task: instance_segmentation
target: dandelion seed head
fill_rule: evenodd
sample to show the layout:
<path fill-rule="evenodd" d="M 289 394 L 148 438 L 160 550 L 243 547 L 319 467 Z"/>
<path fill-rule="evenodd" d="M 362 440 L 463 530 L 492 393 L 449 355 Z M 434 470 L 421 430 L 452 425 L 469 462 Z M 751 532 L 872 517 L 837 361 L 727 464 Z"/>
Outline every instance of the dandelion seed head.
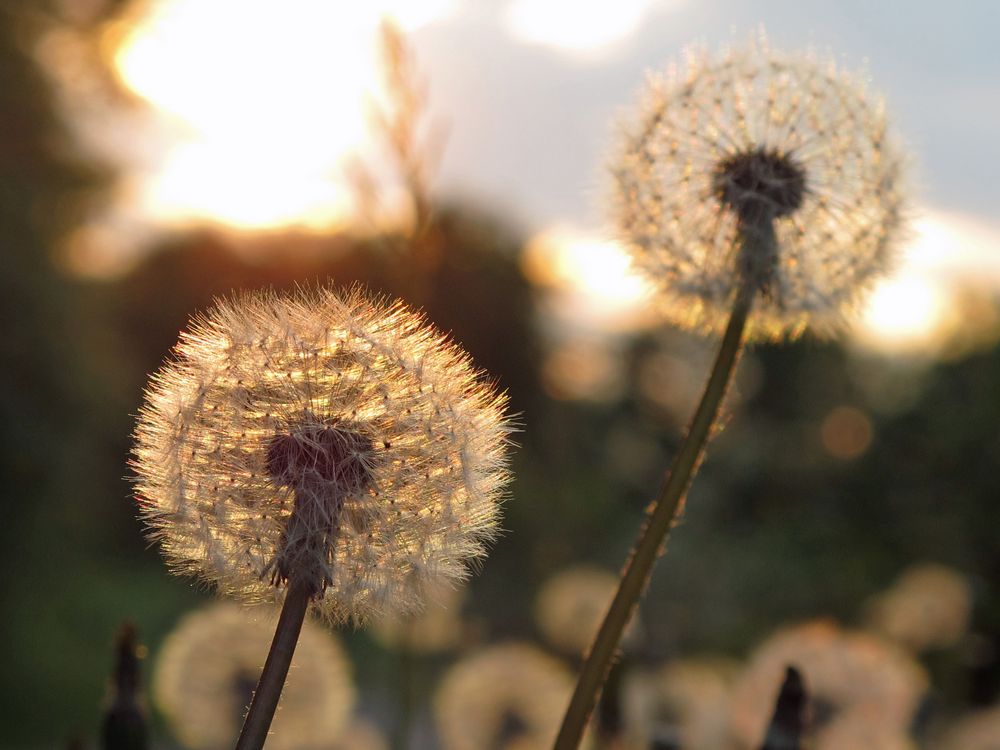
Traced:
<path fill-rule="evenodd" d="M 422 606 L 422 593 L 432 581 L 454 582 L 466 578 L 469 562 L 483 555 L 497 528 L 500 497 L 508 479 L 506 452 L 512 422 L 505 416 L 506 397 L 497 393 L 472 366 L 466 354 L 401 304 L 369 300 L 357 289 L 342 297 L 326 289 L 286 296 L 257 292 L 219 303 L 182 333 L 173 359 L 151 378 L 136 430 L 133 460 L 141 516 L 175 571 L 193 576 L 247 602 L 281 600 L 291 579 L 300 578 L 311 588 L 314 611 L 332 622 L 362 622 L 385 611 L 414 612 Z"/>
<path fill-rule="evenodd" d="M 877 596 L 866 607 L 866 622 L 870 629 L 916 653 L 937 648 L 947 648 L 956 645 L 968 632 L 972 612 L 973 598 L 970 584 L 959 572 L 946 566 L 935 564 L 921 564 L 908 569 L 891 588 Z"/>
<path fill-rule="evenodd" d="M 720 658 L 692 658 L 671 661 L 654 672 L 637 672 L 626 677 L 623 701 L 627 742 L 627 748 L 650 748 L 656 737 L 671 732 L 680 737 L 681 747 L 700 748 L 724 748 L 729 735 L 728 716 L 730 695 L 734 681 L 739 673 L 737 663 Z"/>
<path fill-rule="evenodd" d="M 527 643 L 509 642 L 487 647 L 457 663 L 443 677 L 434 698 L 434 712 L 442 746 L 446 750 L 480 750 L 487 747 L 502 750 L 541 750 L 551 747 L 557 735 L 562 715 L 568 705 L 573 685 L 572 677 L 561 662 Z"/>
<path fill-rule="evenodd" d="M 843 630 L 830 621 L 815 621 L 785 628 L 775 633 L 757 648 L 734 687 L 731 699 L 731 726 L 734 734 L 747 744 L 759 743 L 765 732 L 786 667 L 794 666 L 802 672 L 809 698 L 810 725 L 815 733 L 817 748 L 844 747 L 826 743 L 825 735 L 837 736 L 849 729 L 841 722 L 867 724 L 874 735 L 884 729 L 886 735 L 906 733 L 930 684 L 926 673 L 908 653 L 881 639 L 862 633 Z"/>
<path fill-rule="evenodd" d="M 883 102 L 867 92 L 861 79 L 809 54 L 789 55 L 773 50 L 762 36 L 714 56 L 702 48 L 689 51 L 686 61 L 650 83 L 635 118 L 625 125 L 612 166 L 614 211 L 618 229 L 638 269 L 657 287 L 665 316 L 679 326 L 710 332 L 722 331 L 745 269 L 738 258 L 742 238 L 773 229 L 775 241 L 757 244 L 776 248 L 776 255 L 756 259 L 753 280 L 759 289 L 747 335 L 761 340 L 793 337 L 808 329 L 823 336 L 837 331 L 858 306 L 872 283 L 890 268 L 905 216 L 901 153 L 889 136 Z"/>
<path fill-rule="evenodd" d="M 366 719 L 355 718 L 347 728 L 337 737 L 333 739 L 332 743 L 327 742 L 322 745 L 330 750 L 389 750 L 389 743 L 378 728 Z"/>
<path fill-rule="evenodd" d="M 420 613 L 403 617 L 392 615 L 378 619 L 372 623 L 371 633 L 375 640 L 387 648 L 408 651 L 419 654 L 441 653 L 459 647 L 469 630 L 469 625 L 461 615 L 466 593 L 465 589 L 435 584 L 425 595 L 426 607 Z"/>
<path fill-rule="evenodd" d="M 872 721 L 866 716 L 851 714 L 833 722 L 821 732 L 814 745 L 815 750 L 843 750 L 847 748 L 878 748 L 878 750 L 918 750 L 918 746 L 910 736 L 909 727 L 894 727 Z M 967 746 L 963 746 L 963 750 L 972 750 Z"/>
<path fill-rule="evenodd" d="M 233 602 L 218 602 L 186 616 L 162 644 L 153 676 L 153 696 L 180 741 L 194 750 L 214 750 L 234 744 L 258 680 L 274 630 L 277 610 L 259 610 L 251 614 Z M 302 629 L 267 747 L 294 749 L 322 746 L 345 729 L 356 698 L 348 662 L 338 639 L 307 618 Z"/>
<path fill-rule="evenodd" d="M 579 657 L 590 647 L 619 585 L 619 577 L 601 568 L 583 565 L 562 570 L 547 580 L 539 591 L 535 605 L 535 620 L 547 643 L 560 651 Z M 626 641 L 635 636 L 636 630 L 634 619 L 626 631 Z"/>
<path fill-rule="evenodd" d="M 996 747 L 997 738 L 1000 734 L 1000 706 L 995 705 L 967 713 L 952 724 L 934 746 L 943 750 L 991 750 Z"/>

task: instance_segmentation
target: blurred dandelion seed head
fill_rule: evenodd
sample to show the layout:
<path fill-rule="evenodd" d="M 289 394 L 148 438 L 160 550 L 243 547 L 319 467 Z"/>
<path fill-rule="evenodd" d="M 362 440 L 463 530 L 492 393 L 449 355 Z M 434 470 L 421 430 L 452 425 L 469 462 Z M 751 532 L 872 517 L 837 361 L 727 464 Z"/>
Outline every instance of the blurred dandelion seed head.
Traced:
<path fill-rule="evenodd" d="M 480 750 L 485 747 L 500 750 L 541 750 L 552 746 L 573 688 L 572 677 L 561 662 L 526 643 L 511 642 L 486 648 L 456 664 L 444 676 L 434 698 L 434 711 L 442 745 L 445 750 Z"/>
<path fill-rule="evenodd" d="M 917 653 L 931 649 L 955 646 L 968 632 L 972 614 L 973 596 L 970 584 L 961 573 L 947 566 L 935 564 L 920 564 L 908 569 L 891 588 L 875 597 L 867 606 L 866 621 L 869 628 L 887 638 Z"/>
<path fill-rule="evenodd" d="M 242 721 L 264 663 L 273 632 L 276 611 L 266 610 L 270 616 L 255 617 L 234 603 L 219 602 L 186 616 L 164 642 L 157 660 L 153 681 L 153 695 L 177 736 L 188 748 L 210 750 L 231 746 L 238 735 Z M 295 749 L 320 746 L 343 731 L 356 699 L 349 665 L 337 638 L 307 619 L 304 623 L 267 747 Z"/>
<path fill-rule="evenodd" d="M 500 496 L 508 478 L 506 450 L 512 423 L 503 415 L 507 399 L 481 380 L 466 354 L 401 304 L 367 300 L 358 290 L 341 298 L 327 289 L 287 296 L 257 293 L 221 302 L 182 333 L 173 360 L 152 377 L 138 423 L 133 459 L 141 515 L 171 566 L 248 602 L 281 600 L 290 577 L 301 577 L 313 592 L 314 610 L 332 622 L 362 622 L 384 611 L 419 611 L 425 586 L 438 580 L 450 583 L 466 578 L 468 562 L 485 554 L 485 545 L 496 533 Z"/>
<path fill-rule="evenodd" d="M 942 750 L 992 750 L 997 747 L 997 739 L 1000 735 L 1000 705 L 993 706 L 968 713 L 957 720 L 945 731 L 943 736 L 933 746 Z"/>
<path fill-rule="evenodd" d="M 654 672 L 632 674 L 626 677 L 624 708 L 626 728 L 626 748 L 649 748 L 656 737 L 669 733 L 677 734 L 684 748 L 720 748 L 728 746 L 729 730 L 728 719 L 730 694 L 739 670 L 739 663 L 722 658 L 691 658 L 672 661 Z"/>
<path fill-rule="evenodd" d="M 816 748 L 842 747 L 826 743 L 825 734 L 835 736 L 848 728 L 839 726 L 841 722 L 858 722 L 867 726 L 872 736 L 904 734 L 911 724 L 929 685 L 927 674 L 906 652 L 887 642 L 866 634 L 843 630 L 830 621 L 816 621 L 786 628 L 775 633 L 756 650 L 734 688 L 731 700 L 731 728 L 744 744 L 760 743 L 773 710 L 773 703 L 787 667 L 794 666 L 802 672 L 809 697 L 810 725 L 814 729 Z"/>
<path fill-rule="evenodd" d="M 371 634 L 380 644 L 388 648 L 424 654 L 444 652 L 458 647 L 462 642 L 468 627 L 461 612 L 465 598 L 465 589 L 438 584 L 432 586 L 425 594 L 424 599 L 427 603 L 422 612 L 405 616 L 391 614 L 373 621 Z"/>
<path fill-rule="evenodd" d="M 535 606 L 535 620 L 547 643 L 565 653 L 575 656 L 582 656 L 591 645 L 618 587 L 619 577 L 598 567 L 581 565 L 563 570 L 548 579 L 539 591 Z M 635 634 L 635 627 L 631 623 L 625 638 Z"/>
<path fill-rule="evenodd" d="M 822 731 L 814 746 L 814 750 L 846 750 L 852 748 L 877 748 L 877 750 L 918 750 L 918 745 L 909 737 L 909 727 L 894 727 L 879 723 L 873 723 L 863 716 L 857 715 L 849 715 L 833 722 Z M 967 746 L 962 750 L 971 750 Z"/>
<path fill-rule="evenodd" d="M 717 332 L 723 329 L 742 275 L 738 256 L 742 237 L 773 229 L 777 256 L 758 259 L 755 283 L 761 290 L 747 332 L 752 339 L 776 339 L 800 335 L 807 327 L 820 335 L 834 333 L 857 308 L 869 286 L 890 267 L 905 213 L 900 181 L 903 158 L 888 136 L 883 104 L 867 93 L 860 79 L 808 54 L 788 55 L 772 50 L 762 36 L 714 56 L 703 49 L 690 50 L 685 64 L 652 81 L 633 123 L 626 125 L 612 167 L 615 213 L 619 230 L 638 269 L 658 288 L 666 317 L 682 327 Z"/>
<path fill-rule="evenodd" d="M 345 730 L 331 742 L 325 742 L 323 746 L 329 750 L 389 750 L 390 746 L 383 734 L 375 725 L 365 719 L 355 718 Z"/>

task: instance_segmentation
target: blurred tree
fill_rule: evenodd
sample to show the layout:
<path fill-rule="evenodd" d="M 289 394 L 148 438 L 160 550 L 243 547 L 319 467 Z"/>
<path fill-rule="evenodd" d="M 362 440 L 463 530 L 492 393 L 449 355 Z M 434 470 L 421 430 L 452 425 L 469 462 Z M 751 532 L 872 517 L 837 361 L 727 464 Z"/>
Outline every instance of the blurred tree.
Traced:
<path fill-rule="evenodd" d="M 0 686 L 0 701 L 16 719 L 5 723 L 3 743 L 63 737 L 83 727 L 92 733 L 102 686 L 100 649 L 79 648 L 105 642 L 107 629 L 88 617 L 87 605 L 97 606 L 87 582 L 88 570 L 103 542 L 103 521 L 122 466 L 109 451 L 107 412 L 116 409 L 113 385 L 104 377 L 115 370 L 91 346 L 101 338 L 80 286 L 60 273 L 53 261 L 57 246 L 102 197 L 111 173 L 80 155 L 59 117 L 49 88 L 33 57 L 38 41 L 72 9 L 73 3 L 4 1 L 0 6 L 0 230 L 5 242 L 0 277 L 0 317 L 5 323 L 0 344 L 0 497 L 5 517 L 0 527 L 0 562 L 6 572 L 0 579 L 5 616 L 0 622 L 0 660 L 6 671 Z"/>

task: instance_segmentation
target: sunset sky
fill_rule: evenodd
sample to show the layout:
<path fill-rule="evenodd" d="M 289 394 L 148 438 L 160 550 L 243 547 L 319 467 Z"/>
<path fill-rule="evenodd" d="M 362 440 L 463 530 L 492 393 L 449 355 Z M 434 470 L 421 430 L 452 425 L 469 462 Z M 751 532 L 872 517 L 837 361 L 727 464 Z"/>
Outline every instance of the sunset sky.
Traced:
<path fill-rule="evenodd" d="M 1000 6 L 988 1 L 951 3 L 946 14 L 939 3 L 875 4 L 860 2 L 723 2 L 719 0 L 622 0 L 612 3 L 575 3 L 564 0 L 512 0 L 505 2 L 422 0 L 354 4 L 293 0 L 279 5 L 258 0 L 151 0 L 129 17 L 132 26 L 116 34 L 113 61 L 123 82 L 159 114 L 143 125 L 142 148 L 130 147 L 119 215 L 154 227 L 214 223 L 249 231 L 300 226 L 319 229 L 350 225 L 354 206 L 343 174 L 351 158 L 374 158 L 368 117 L 380 89 L 375 43 L 382 14 L 392 15 L 407 34 L 429 87 L 430 114 L 449 135 L 433 188 L 441 196 L 459 196 L 511 217 L 562 270 L 550 275 L 585 291 L 594 278 L 612 279 L 598 304 L 617 312 L 642 293 L 612 241 L 604 204 L 604 169 L 617 118 L 627 113 L 648 71 L 660 70 L 694 40 L 713 46 L 744 39 L 762 24 L 776 48 L 829 50 L 844 67 L 869 71 L 873 87 L 884 94 L 896 131 L 910 148 L 915 225 L 900 278 L 877 292 L 868 313 L 869 331 L 885 345 L 903 345 L 937 326 L 954 325 L 954 296 L 969 277 L 1000 288 L 1000 185 L 994 170 L 1000 159 L 1000 57 L 995 52 L 995 30 L 1000 27 Z"/>

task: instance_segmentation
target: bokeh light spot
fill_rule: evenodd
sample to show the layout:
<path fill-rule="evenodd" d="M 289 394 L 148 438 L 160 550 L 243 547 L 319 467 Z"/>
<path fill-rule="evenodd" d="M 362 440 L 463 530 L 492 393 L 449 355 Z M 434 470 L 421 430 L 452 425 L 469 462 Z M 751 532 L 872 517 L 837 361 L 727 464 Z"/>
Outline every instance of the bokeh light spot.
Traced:
<path fill-rule="evenodd" d="M 845 460 L 853 459 L 865 452 L 872 442 L 873 430 L 871 421 L 867 415 L 859 409 L 848 406 L 840 406 L 831 410 L 823 420 L 820 431 L 823 445 L 827 452 L 834 457 Z"/>

